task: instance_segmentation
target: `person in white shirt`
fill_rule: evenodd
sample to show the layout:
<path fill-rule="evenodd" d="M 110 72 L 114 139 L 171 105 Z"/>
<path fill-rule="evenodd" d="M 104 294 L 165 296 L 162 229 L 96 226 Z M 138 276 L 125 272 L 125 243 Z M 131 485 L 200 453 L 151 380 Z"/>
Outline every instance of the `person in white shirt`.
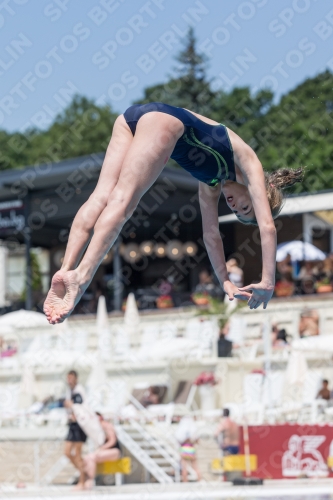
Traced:
<path fill-rule="evenodd" d="M 70 370 L 67 375 L 67 381 L 68 387 L 64 404 L 64 406 L 68 409 L 69 417 L 68 423 L 69 429 L 65 442 L 64 454 L 66 455 L 80 473 L 79 481 L 75 489 L 84 489 L 85 476 L 84 463 L 82 456 L 82 447 L 86 440 L 87 436 L 76 421 L 75 417 L 71 409 L 73 404 L 83 404 L 85 397 L 84 389 L 78 382 L 78 373 L 74 370 Z"/>

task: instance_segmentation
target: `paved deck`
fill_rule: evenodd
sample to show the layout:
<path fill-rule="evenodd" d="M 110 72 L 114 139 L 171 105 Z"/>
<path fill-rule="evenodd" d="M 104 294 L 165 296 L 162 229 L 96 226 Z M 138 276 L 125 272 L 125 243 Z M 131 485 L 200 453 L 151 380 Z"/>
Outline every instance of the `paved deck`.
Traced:
<path fill-rule="evenodd" d="M 273 499 L 278 500 L 282 499 L 307 500 L 333 500 L 333 479 L 314 480 L 298 480 L 268 481 L 262 486 L 234 487 L 230 483 L 206 482 L 183 484 L 162 485 L 158 484 L 135 484 L 118 487 L 97 487 L 93 491 L 81 492 L 74 492 L 71 487 L 54 487 L 40 488 L 29 485 L 24 489 L 17 489 L 14 485 L 0 484 L 0 495 L 7 499 L 41 500 L 61 497 L 62 500 L 80 499 L 84 500 L 94 497 L 112 498 L 112 500 L 162 500 L 191 500 L 193 495 L 193 500 L 248 499 Z"/>

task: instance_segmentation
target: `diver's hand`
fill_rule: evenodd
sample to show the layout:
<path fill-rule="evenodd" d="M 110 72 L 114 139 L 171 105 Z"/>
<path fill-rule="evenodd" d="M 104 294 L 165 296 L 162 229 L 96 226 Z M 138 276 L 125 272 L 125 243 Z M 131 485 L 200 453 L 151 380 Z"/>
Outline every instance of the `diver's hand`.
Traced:
<path fill-rule="evenodd" d="M 234 300 L 234 298 L 242 300 L 248 300 L 251 298 L 252 294 L 246 291 L 244 292 L 240 292 L 240 291 L 236 285 L 229 281 L 225 281 L 223 284 L 223 288 L 224 292 L 228 295 L 230 301 Z"/>
<path fill-rule="evenodd" d="M 265 310 L 269 301 L 272 297 L 274 290 L 274 285 L 261 282 L 257 284 L 252 284 L 244 287 L 238 288 L 241 293 L 252 291 L 251 297 L 248 301 L 248 306 L 249 304 L 250 309 L 257 309 L 262 303 Z"/>

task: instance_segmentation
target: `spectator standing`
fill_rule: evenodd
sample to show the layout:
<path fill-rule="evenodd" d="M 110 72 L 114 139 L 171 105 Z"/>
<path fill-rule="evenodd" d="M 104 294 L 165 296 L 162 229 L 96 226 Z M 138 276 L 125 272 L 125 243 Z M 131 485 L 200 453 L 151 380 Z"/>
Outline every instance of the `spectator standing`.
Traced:
<path fill-rule="evenodd" d="M 331 392 L 329 389 L 329 383 L 327 379 L 324 379 L 322 382 L 322 387 L 318 393 L 316 398 L 318 399 L 322 399 L 328 401 L 331 399 Z"/>
<path fill-rule="evenodd" d="M 68 410 L 69 419 L 68 420 L 69 430 L 65 442 L 65 446 L 64 453 L 79 472 L 80 474 L 78 483 L 75 489 L 84 489 L 85 476 L 84 463 L 82 456 L 82 447 L 88 437 L 86 435 L 77 422 L 73 413 L 72 408 L 73 404 L 83 404 L 85 397 L 84 389 L 78 382 L 78 373 L 74 370 L 70 370 L 67 375 L 67 382 L 68 388 L 65 400 L 64 405 Z"/>
<path fill-rule="evenodd" d="M 238 424 L 230 418 L 230 412 L 228 408 L 223 409 L 223 416 L 221 421 L 215 432 L 215 437 L 217 438 L 224 455 L 236 455 L 239 453 L 240 439 L 240 433 Z"/>
<path fill-rule="evenodd" d="M 229 320 L 224 326 L 220 328 L 219 334 L 218 345 L 218 357 L 231 357 L 232 355 L 232 349 L 233 345 L 231 341 L 226 338 L 229 332 L 230 325 Z"/>
<path fill-rule="evenodd" d="M 198 442 L 198 431 L 195 420 L 191 417 L 185 417 L 180 420 L 175 436 L 180 444 L 181 467 L 182 477 L 182 482 L 188 482 L 188 477 L 187 464 L 189 463 L 196 472 L 198 482 L 201 478 L 201 474 L 197 462 L 197 456 L 196 445 Z"/>

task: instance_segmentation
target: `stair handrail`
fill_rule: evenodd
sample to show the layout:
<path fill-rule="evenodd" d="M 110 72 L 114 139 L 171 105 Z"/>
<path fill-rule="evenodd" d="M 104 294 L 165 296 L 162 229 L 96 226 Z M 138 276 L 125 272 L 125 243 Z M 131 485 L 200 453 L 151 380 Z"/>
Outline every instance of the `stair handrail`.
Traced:
<path fill-rule="evenodd" d="M 158 451 L 170 464 L 175 471 L 175 479 L 180 469 L 180 455 L 176 453 L 174 449 L 170 454 L 167 448 L 171 449 L 164 441 L 162 446 L 160 442 L 159 442 L 157 438 L 144 429 L 138 422 L 134 421 L 132 423 L 132 427 L 141 434 L 142 437 Z"/>
<path fill-rule="evenodd" d="M 140 447 L 140 446 L 129 434 L 121 425 L 115 425 L 115 429 L 118 440 L 119 439 L 120 443 L 127 447 L 130 451 L 135 457 L 160 483 L 164 484 L 169 483 L 174 483 L 171 477 L 167 475 L 165 471 L 151 458 L 145 450 Z"/>

